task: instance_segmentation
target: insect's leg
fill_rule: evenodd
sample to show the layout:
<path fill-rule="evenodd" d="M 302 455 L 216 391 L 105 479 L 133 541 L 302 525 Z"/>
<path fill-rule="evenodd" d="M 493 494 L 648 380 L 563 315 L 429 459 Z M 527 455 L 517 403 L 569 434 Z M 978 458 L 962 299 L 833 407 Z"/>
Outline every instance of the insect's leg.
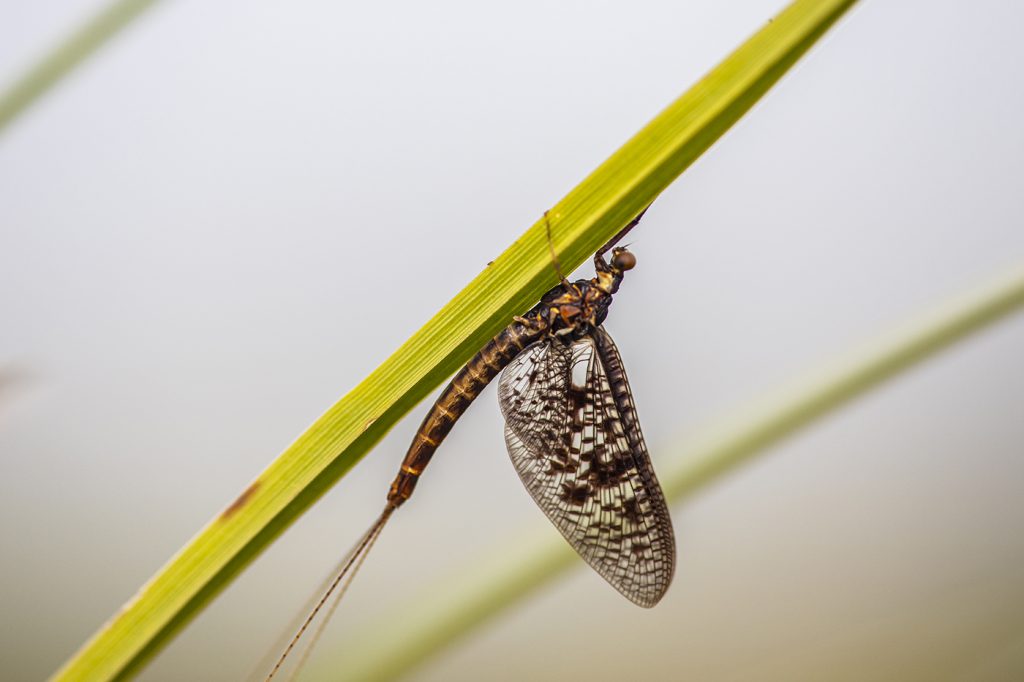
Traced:
<path fill-rule="evenodd" d="M 553 242 L 551 228 L 549 217 L 549 212 L 545 210 L 544 215 L 545 224 L 547 232 L 548 244 L 551 257 L 554 269 L 560 280 L 563 285 L 569 287 L 569 282 L 563 273 L 553 245 Z"/>
<path fill-rule="evenodd" d="M 648 205 L 628 224 L 610 240 L 595 253 L 595 263 L 600 262 L 603 264 L 603 255 L 610 250 L 628 233 L 638 224 L 651 205 Z"/>

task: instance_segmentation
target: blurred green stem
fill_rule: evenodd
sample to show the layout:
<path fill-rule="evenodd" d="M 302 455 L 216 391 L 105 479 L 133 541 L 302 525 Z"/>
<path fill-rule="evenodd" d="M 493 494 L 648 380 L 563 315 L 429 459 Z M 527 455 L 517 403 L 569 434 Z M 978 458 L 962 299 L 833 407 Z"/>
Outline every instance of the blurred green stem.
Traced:
<path fill-rule="evenodd" d="M 699 437 L 674 447 L 660 465 L 666 497 L 677 504 L 786 437 L 897 375 L 914 367 L 945 348 L 1024 306 L 1024 265 L 1004 277 L 972 293 L 953 298 L 937 310 L 918 319 L 761 402 L 737 413 Z M 349 636 L 342 650 L 315 669 L 318 677 L 351 680 L 384 680 L 398 677 L 434 656 L 483 623 L 490 620 L 572 567 L 584 565 L 557 533 L 545 526 L 541 531 L 503 540 L 500 545 L 437 585 L 432 585 L 401 601 L 401 612 L 389 613 L 374 624 Z"/>
<path fill-rule="evenodd" d="M 146 10 L 156 4 L 158 0 L 117 0 L 106 7 L 75 31 L 0 95 L 0 133 L 27 108 L 62 78 Z"/>

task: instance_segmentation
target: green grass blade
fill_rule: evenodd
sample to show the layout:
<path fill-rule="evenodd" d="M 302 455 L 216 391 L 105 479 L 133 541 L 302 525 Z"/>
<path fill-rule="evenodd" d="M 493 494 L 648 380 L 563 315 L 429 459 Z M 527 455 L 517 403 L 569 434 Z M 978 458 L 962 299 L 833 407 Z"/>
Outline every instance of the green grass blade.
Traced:
<path fill-rule="evenodd" d="M 555 281 L 543 221 L 538 221 L 375 371 L 323 415 L 252 483 L 240 497 L 204 528 L 56 673 L 57 680 L 102 680 L 132 674 L 268 544 L 348 470 L 403 415 L 461 365 L 514 315 L 526 309 Z M 757 101 L 851 4 L 854 0 L 797 0 L 637 134 L 551 210 L 555 246 L 563 266 L 574 269 L 650 202 Z"/>
<path fill-rule="evenodd" d="M 157 0 L 118 0 L 103 9 L 78 29 L 10 86 L 6 91 L 0 94 L 0 133 L 35 101 L 78 65 L 150 7 L 156 4 Z"/>
<path fill-rule="evenodd" d="M 974 292 L 949 301 L 941 308 L 859 350 L 756 405 L 740 411 L 697 438 L 672 448 L 661 477 L 668 502 L 677 504 L 786 437 L 891 378 L 914 367 L 945 348 L 1024 306 L 1024 267 Z M 317 678 L 382 681 L 398 677 L 436 655 L 468 633 L 571 568 L 585 565 L 557 533 L 546 527 L 541 532 L 525 533 L 520 538 L 503 538 L 502 544 L 436 585 L 428 585 L 402 604 L 401 612 L 385 614 L 378 622 L 350 636 L 343 650 L 316 667 Z"/>

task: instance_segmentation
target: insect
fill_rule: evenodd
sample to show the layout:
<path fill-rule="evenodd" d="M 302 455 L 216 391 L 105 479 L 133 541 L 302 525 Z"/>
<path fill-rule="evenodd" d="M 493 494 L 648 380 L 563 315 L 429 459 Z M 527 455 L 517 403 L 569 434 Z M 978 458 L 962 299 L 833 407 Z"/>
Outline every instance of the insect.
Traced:
<path fill-rule="evenodd" d="M 384 511 L 342 563 L 340 569 L 268 677 L 269 681 L 347 573 L 350 581 L 392 513 L 410 498 L 426 466 L 457 420 L 500 372 L 499 401 L 505 421 L 505 442 L 513 464 L 530 495 L 581 557 L 624 596 L 642 607 L 653 607 L 664 595 L 673 577 L 675 557 L 674 535 L 665 500 L 653 470 L 619 352 L 602 325 L 625 273 L 636 265 L 636 256 L 616 243 L 639 222 L 643 212 L 594 255 L 595 277 L 570 282 L 561 274 L 552 246 L 552 258 L 562 281 L 543 296 L 540 302 L 489 341 L 451 380 L 423 420 L 389 490 Z M 323 619 L 306 651 L 307 655 L 327 619 Z M 346 580 L 327 618 L 348 585 Z"/>

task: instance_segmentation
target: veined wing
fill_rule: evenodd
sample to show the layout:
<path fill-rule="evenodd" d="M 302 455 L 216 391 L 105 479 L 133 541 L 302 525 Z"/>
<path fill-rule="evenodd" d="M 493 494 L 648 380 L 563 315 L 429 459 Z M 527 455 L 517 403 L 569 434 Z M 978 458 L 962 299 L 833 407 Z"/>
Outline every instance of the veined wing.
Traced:
<path fill-rule="evenodd" d="M 570 347 L 555 339 L 538 342 L 516 357 L 503 373 L 499 388 L 499 399 L 506 422 L 506 444 L 516 470 L 530 494 L 576 551 L 601 575 L 630 600 L 646 608 L 655 605 L 665 593 L 673 576 L 675 555 L 674 537 L 665 501 L 652 469 L 620 357 L 609 335 L 601 328 Z"/>

